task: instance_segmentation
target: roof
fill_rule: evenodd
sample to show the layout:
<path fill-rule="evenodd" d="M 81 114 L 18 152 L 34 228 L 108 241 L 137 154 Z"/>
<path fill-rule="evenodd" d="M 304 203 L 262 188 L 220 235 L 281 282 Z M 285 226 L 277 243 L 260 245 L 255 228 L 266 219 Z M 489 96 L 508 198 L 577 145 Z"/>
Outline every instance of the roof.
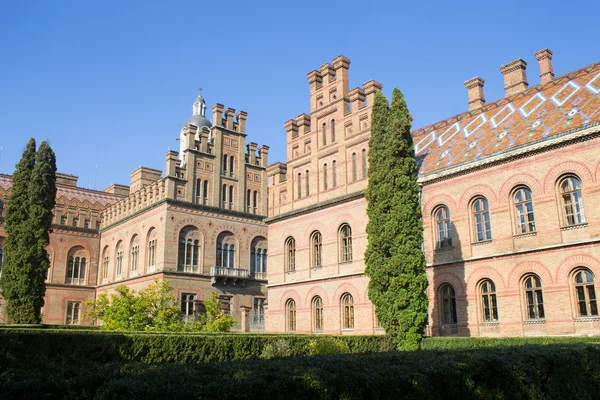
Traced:
<path fill-rule="evenodd" d="M 64 186 L 59 184 L 57 187 L 57 204 L 71 204 L 74 200 L 78 201 L 82 204 L 87 200 L 92 206 L 96 205 L 95 209 L 102 209 L 109 205 L 117 202 L 123 198 L 109 193 L 84 188 Z M 4 191 L 9 191 L 12 186 L 12 178 L 10 175 L 0 174 L 0 189 L 4 189 Z"/>
<path fill-rule="evenodd" d="M 565 132 L 588 127 L 600 122 L 600 62 L 589 66 L 489 104 L 477 109 L 469 111 L 412 132 L 417 157 L 421 160 L 420 175 L 424 176 L 450 168 L 484 159 L 489 156 L 550 139 Z"/>

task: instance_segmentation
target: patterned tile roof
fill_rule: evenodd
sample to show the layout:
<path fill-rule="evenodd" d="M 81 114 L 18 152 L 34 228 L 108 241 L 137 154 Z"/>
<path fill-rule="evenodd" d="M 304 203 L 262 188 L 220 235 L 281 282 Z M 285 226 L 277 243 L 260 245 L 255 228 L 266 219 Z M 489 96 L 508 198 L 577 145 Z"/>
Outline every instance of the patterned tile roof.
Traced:
<path fill-rule="evenodd" d="M 422 161 L 420 172 L 422 177 L 445 169 L 480 160 L 492 155 L 555 137 L 565 132 L 590 126 L 600 122 L 600 63 L 596 63 L 543 84 L 537 85 L 519 93 L 486 105 L 481 108 L 463 113 L 413 132 L 416 154 Z"/>
<path fill-rule="evenodd" d="M 57 204 L 72 205 L 75 203 L 83 204 L 86 200 L 94 208 L 101 209 L 120 200 L 122 198 L 109 193 L 77 187 L 72 187 L 60 185 L 57 185 Z M 0 174 L 0 188 L 7 192 L 12 186 L 12 178 L 10 175 Z"/>

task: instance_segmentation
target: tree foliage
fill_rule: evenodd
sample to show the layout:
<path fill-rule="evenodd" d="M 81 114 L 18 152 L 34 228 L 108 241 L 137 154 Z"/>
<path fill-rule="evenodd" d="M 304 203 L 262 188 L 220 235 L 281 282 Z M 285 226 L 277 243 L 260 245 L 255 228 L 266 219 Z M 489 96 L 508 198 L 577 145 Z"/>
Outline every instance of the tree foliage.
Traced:
<path fill-rule="evenodd" d="M 95 319 L 102 320 L 102 329 L 117 331 L 187 331 L 210 332 L 226 332 L 235 324 L 235 320 L 229 315 L 225 315 L 221 313 L 219 301 L 215 292 L 204 301 L 207 312 L 207 316 L 200 316 L 198 321 L 184 321 L 181 311 L 175 303 L 175 297 L 173 293 L 173 288 L 168 281 L 155 280 L 152 284 L 136 293 L 127 286 L 120 286 L 115 289 L 116 294 L 110 296 L 106 293 L 100 294 L 97 300 L 86 302 L 86 316 Z"/>
<path fill-rule="evenodd" d="M 370 278 L 369 287 L 369 297 L 375 306 L 376 313 L 386 333 L 396 337 L 399 349 L 418 349 L 427 317 L 427 307 L 425 261 L 421 246 L 423 238 L 418 182 L 418 169 L 411 133 L 411 120 L 404 98 L 399 89 L 394 88 L 391 107 L 382 93 L 376 92 L 373 106 L 369 158 L 368 185 L 366 196 L 368 203 L 367 211 L 369 222 L 367 227 L 368 243 L 365 255 L 366 273 Z"/>
<path fill-rule="evenodd" d="M 5 257 L 2 274 L 0 278 L 0 288 L 2 295 L 7 301 L 7 316 L 10 323 L 36 324 L 41 322 L 40 310 L 44 303 L 46 270 L 50 267 L 45 249 L 49 243 L 49 236 L 56 193 L 56 160 L 54 152 L 46 142 L 42 143 L 36 153 L 36 140 L 32 138 L 27 145 L 13 175 L 11 193 L 7 203 L 5 226 L 7 237 L 5 244 Z"/>

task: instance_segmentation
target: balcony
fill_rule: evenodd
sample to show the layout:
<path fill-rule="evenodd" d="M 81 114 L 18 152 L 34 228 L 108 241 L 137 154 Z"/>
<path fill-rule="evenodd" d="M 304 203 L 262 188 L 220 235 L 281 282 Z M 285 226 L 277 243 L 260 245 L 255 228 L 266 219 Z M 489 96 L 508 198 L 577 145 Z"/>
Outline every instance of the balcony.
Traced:
<path fill-rule="evenodd" d="M 213 285 L 220 281 L 223 285 L 230 283 L 235 286 L 239 281 L 243 287 L 245 285 L 245 281 L 249 279 L 249 271 L 245 269 L 230 268 L 214 266 L 210 268 L 210 275 L 212 278 L 212 283 Z"/>
<path fill-rule="evenodd" d="M 251 275 L 252 278 L 256 280 L 262 280 L 266 281 L 267 279 L 267 273 L 265 272 L 252 272 Z"/>

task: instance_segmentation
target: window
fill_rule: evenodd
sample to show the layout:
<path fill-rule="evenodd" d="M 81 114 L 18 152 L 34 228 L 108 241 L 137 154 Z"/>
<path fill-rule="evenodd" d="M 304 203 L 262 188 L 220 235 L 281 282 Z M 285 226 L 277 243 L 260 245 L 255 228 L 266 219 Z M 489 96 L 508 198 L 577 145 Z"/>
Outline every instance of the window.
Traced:
<path fill-rule="evenodd" d="M 542 284 L 540 278 L 536 275 L 529 275 L 524 278 L 523 284 L 527 308 L 527 319 L 544 319 L 545 317 L 543 302 Z"/>
<path fill-rule="evenodd" d="M 70 256 L 68 260 L 66 284 L 79 285 L 84 285 L 85 283 L 86 262 L 86 258 L 77 256 L 76 257 Z"/>
<path fill-rule="evenodd" d="M 90 226 L 90 220 L 89 218 L 85 218 L 84 221 L 84 228 L 89 228 Z"/>
<path fill-rule="evenodd" d="M 234 156 L 231 156 L 229 161 L 230 165 L 229 169 L 230 175 L 231 176 L 235 175 L 234 174 Z"/>
<path fill-rule="evenodd" d="M 225 155 L 223 157 L 223 162 L 222 167 L 223 175 L 226 175 L 227 173 L 227 167 L 228 157 L 229 156 Z"/>
<path fill-rule="evenodd" d="M 354 308 L 353 299 L 352 294 L 346 293 L 341 296 L 342 314 L 342 329 L 354 329 Z"/>
<path fill-rule="evenodd" d="M 324 147 L 327 143 L 326 127 L 326 123 L 323 123 L 322 126 L 322 137 L 323 145 Z"/>
<path fill-rule="evenodd" d="M 122 263 L 123 257 L 122 244 L 120 241 L 117 245 L 117 248 L 115 262 L 115 275 L 117 276 L 121 276 L 122 272 Z"/>
<path fill-rule="evenodd" d="M 226 208 L 227 204 L 227 185 L 223 184 L 222 187 L 222 207 L 225 208 Z"/>
<path fill-rule="evenodd" d="M 333 118 L 331 121 L 331 141 L 334 142 L 336 141 L 335 132 L 335 121 Z"/>
<path fill-rule="evenodd" d="M 453 287 L 449 284 L 445 284 L 440 288 L 440 293 L 442 316 L 442 325 L 453 325 L 457 324 L 456 300 L 455 295 L 455 291 Z"/>
<path fill-rule="evenodd" d="M 208 202 L 208 180 L 205 180 L 203 184 L 203 203 L 205 206 Z"/>
<path fill-rule="evenodd" d="M 363 149 L 362 152 L 362 177 L 365 178 L 367 177 L 367 153 L 366 149 Z"/>
<path fill-rule="evenodd" d="M 229 232 L 222 232 L 217 239 L 217 258 L 216 263 L 218 267 L 231 268 L 235 268 L 235 247 L 233 235 Z"/>
<path fill-rule="evenodd" d="M 198 205 L 201 201 L 201 179 L 197 178 L 199 179 L 196 179 L 196 185 L 195 189 L 196 203 L 198 203 Z"/>
<path fill-rule="evenodd" d="M 322 238 L 321 233 L 317 231 L 312 234 L 311 238 L 312 248 L 311 267 L 322 267 Z"/>
<path fill-rule="evenodd" d="M 178 271 L 192 273 L 199 273 L 199 255 L 200 251 L 199 242 L 199 234 L 196 228 L 192 226 L 187 226 L 182 229 L 179 236 L 178 263 Z"/>
<path fill-rule="evenodd" d="M 74 216 L 72 220 L 72 225 L 73 227 L 77 227 L 78 226 L 79 218 L 80 217 Z"/>
<path fill-rule="evenodd" d="M 132 240 L 132 244 L 130 254 L 130 267 L 131 275 L 137 275 L 138 271 L 138 263 L 139 251 L 139 247 L 137 243 L 137 236 L 133 236 L 135 237 Z"/>
<path fill-rule="evenodd" d="M 285 243 L 285 272 L 291 272 L 295 271 L 295 259 L 296 245 L 294 237 L 289 237 Z"/>
<path fill-rule="evenodd" d="M 357 158 L 356 153 L 352 153 L 352 180 L 353 182 L 357 180 Z"/>
<path fill-rule="evenodd" d="M 323 178 L 324 190 L 328 190 L 328 165 L 325 163 L 323 167 Z"/>
<path fill-rule="evenodd" d="M 348 262 L 352 261 L 352 232 L 350 227 L 348 224 L 344 224 L 340 227 L 339 232 L 340 254 L 340 262 Z"/>
<path fill-rule="evenodd" d="M 298 173 L 297 178 L 297 197 L 299 200 L 302 196 L 301 191 L 302 186 L 302 182 L 301 173 Z"/>
<path fill-rule="evenodd" d="M 332 163 L 332 167 L 333 183 L 333 188 L 336 188 L 337 186 L 337 164 L 335 159 Z"/>
<path fill-rule="evenodd" d="M 310 191 L 309 176 L 309 172 L 307 169 L 305 173 L 306 179 L 306 196 L 310 196 Z"/>
<path fill-rule="evenodd" d="M 190 293 L 181 293 L 181 312 L 184 320 L 193 319 L 194 315 L 194 303 L 196 298 L 196 294 Z"/>
<path fill-rule="evenodd" d="M 559 185 L 563 209 L 563 222 L 564 226 L 568 226 L 585 223 L 585 217 L 583 207 L 583 202 L 580 182 L 578 178 L 573 176 L 569 176 L 563 179 L 562 179 Z"/>
<path fill-rule="evenodd" d="M 474 227 L 474 237 L 476 242 L 488 241 L 492 239 L 491 230 L 490 217 L 487 200 L 483 197 L 477 197 L 472 203 L 472 211 Z"/>
<path fill-rule="evenodd" d="M 291 332 L 295 332 L 296 330 L 296 304 L 294 300 L 293 299 L 289 299 L 286 303 L 286 331 Z"/>
<path fill-rule="evenodd" d="M 61 215 L 60 220 L 60 225 L 66 225 L 67 219 L 67 217 L 63 215 Z"/>
<path fill-rule="evenodd" d="M 434 216 L 437 241 L 436 248 L 439 249 L 443 249 L 448 248 L 452 246 L 452 238 L 451 229 L 450 216 L 448 208 L 444 206 L 439 206 L 434 212 Z"/>
<path fill-rule="evenodd" d="M 580 269 L 575 271 L 574 276 L 574 287 L 577 299 L 577 311 L 579 317 L 598 316 L 598 311 L 593 274 L 588 269 Z"/>
<path fill-rule="evenodd" d="M 257 214 L 257 210 L 258 196 L 258 192 L 255 190 L 253 193 L 253 213 L 256 214 Z"/>
<path fill-rule="evenodd" d="M 252 275 L 256 278 L 261 279 L 266 278 L 267 258 L 267 240 L 262 237 L 254 238 L 251 244 L 251 252 L 250 267 Z"/>
<path fill-rule="evenodd" d="M 234 188 L 231 184 L 231 186 L 229 186 L 229 208 L 230 210 L 233 209 L 233 192 Z"/>
<path fill-rule="evenodd" d="M 247 189 L 246 196 L 246 210 L 249 214 L 251 211 L 251 190 L 249 189 Z"/>
<path fill-rule="evenodd" d="M 321 296 L 315 296 L 312 301 L 312 320 L 313 332 L 323 332 L 323 302 Z"/>
<path fill-rule="evenodd" d="M 67 307 L 66 324 L 69 325 L 77 325 L 80 323 L 80 319 L 81 303 L 79 302 L 67 302 Z"/>
<path fill-rule="evenodd" d="M 152 272 L 154 270 L 156 259 L 156 249 L 157 243 L 156 234 L 156 230 L 152 229 L 149 235 L 148 246 L 148 252 L 147 250 L 148 258 L 147 264 L 148 270 L 148 272 Z"/>
<path fill-rule="evenodd" d="M 482 318 L 483 322 L 491 322 L 498 321 L 498 314 L 496 292 L 494 283 L 491 280 L 487 279 L 482 281 L 479 287 L 480 291 Z"/>
<path fill-rule="evenodd" d="M 535 232 L 535 225 L 533 207 L 531 192 L 528 188 L 524 187 L 517 189 L 514 193 L 513 197 L 515 212 L 516 234 L 522 234 Z"/>

